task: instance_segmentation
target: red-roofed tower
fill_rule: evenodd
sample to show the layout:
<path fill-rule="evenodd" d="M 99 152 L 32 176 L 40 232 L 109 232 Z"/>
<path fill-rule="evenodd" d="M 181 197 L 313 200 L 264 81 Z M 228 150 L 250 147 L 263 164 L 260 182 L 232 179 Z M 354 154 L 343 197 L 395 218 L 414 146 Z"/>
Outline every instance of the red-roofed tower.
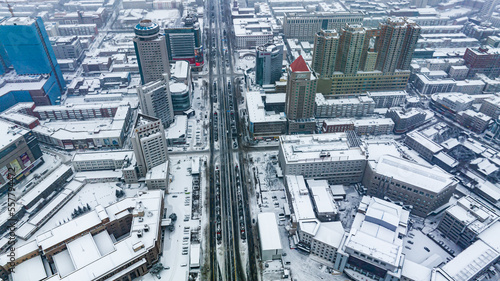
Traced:
<path fill-rule="evenodd" d="M 314 107 L 317 82 L 316 75 L 311 70 L 301 55 L 289 66 L 288 70 L 288 74 L 286 98 L 286 107 L 285 112 L 289 121 L 304 121 L 314 119 Z M 304 132 L 309 131 L 307 128 Z"/>

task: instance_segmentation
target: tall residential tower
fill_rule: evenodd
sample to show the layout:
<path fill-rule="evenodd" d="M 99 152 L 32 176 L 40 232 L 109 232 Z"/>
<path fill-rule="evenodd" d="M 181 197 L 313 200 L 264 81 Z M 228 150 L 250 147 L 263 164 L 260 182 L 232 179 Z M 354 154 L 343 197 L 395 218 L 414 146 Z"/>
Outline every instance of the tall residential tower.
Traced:
<path fill-rule="evenodd" d="M 339 40 L 339 36 L 336 30 L 322 30 L 315 34 L 314 47 L 312 62 L 312 69 L 317 73 L 319 78 L 327 78 L 331 77 L 334 71 L 337 56 Z"/>
<path fill-rule="evenodd" d="M 336 70 L 348 75 L 356 74 L 359 68 L 360 63 L 363 49 L 364 42 L 366 34 L 366 30 L 360 25 L 355 25 L 347 24 L 343 30 L 342 34 L 340 38 L 339 47 L 339 59 L 337 59 Z"/>
<path fill-rule="evenodd" d="M 388 18 L 386 22 L 380 24 L 380 36 L 376 48 L 379 54 L 376 65 L 376 69 L 385 73 L 389 72 L 393 72 L 397 69 L 402 70 L 408 70 L 410 66 L 413 53 L 421 31 L 421 28 L 416 23 L 409 21 L 405 18 Z"/>

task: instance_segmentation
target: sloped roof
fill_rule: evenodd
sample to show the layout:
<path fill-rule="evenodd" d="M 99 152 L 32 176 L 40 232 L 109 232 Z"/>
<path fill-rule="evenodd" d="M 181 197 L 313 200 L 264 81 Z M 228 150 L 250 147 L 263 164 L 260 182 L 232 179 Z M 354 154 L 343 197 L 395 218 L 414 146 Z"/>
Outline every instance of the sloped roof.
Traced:
<path fill-rule="evenodd" d="M 309 68 L 306 63 L 302 56 L 299 56 L 290 66 L 292 70 L 292 72 L 306 72 L 310 71 Z"/>

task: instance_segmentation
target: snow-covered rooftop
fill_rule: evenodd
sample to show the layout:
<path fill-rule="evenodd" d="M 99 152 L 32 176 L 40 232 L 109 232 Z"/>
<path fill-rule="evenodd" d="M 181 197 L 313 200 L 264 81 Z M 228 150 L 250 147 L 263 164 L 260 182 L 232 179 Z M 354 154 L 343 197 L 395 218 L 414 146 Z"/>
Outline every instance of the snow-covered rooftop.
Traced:
<path fill-rule="evenodd" d="M 346 249 L 357 252 L 395 267 L 399 265 L 404 256 L 402 255 L 403 241 L 401 236 L 406 234 L 406 226 L 408 221 L 409 211 L 403 210 L 400 206 L 375 198 L 364 196 L 359 207 L 349 235 L 345 243 Z"/>
<path fill-rule="evenodd" d="M 68 171 L 71 170 L 71 167 L 67 165 L 63 164 L 60 166 L 39 183 L 22 197 L 19 201 L 19 202 L 25 206 L 28 206 L 34 200 L 51 185 L 57 180 L 64 174 Z"/>
<path fill-rule="evenodd" d="M 309 192 L 305 183 L 304 177 L 300 175 L 287 175 L 285 179 L 286 179 L 286 184 L 291 198 L 288 199 L 292 202 L 293 211 L 295 216 L 298 221 L 303 220 L 312 219 L 316 219 L 316 217 L 311 200 L 309 196 Z"/>
<path fill-rule="evenodd" d="M 265 122 L 273 122 L 280 121 L 285 122 L 286 120 L 285 115 L 282 113 L 277 114 L 274 112 L 266 111 L 264 103 L 262 99 L 263 95 L 258 92 L 246 92 L 246 99 L 248 114 L 249 121 L 252 123 Z"/>
<path fill-rule="evenodd" d="M 287 163 L 296 162 L 325 162 L 346 161 L 365 160 L 366 158 L 363 151 L 357 147 L 349 147 L 346 133 L 329 133 L 331 134 L 313 135 L 284 135 L 280 136 L 280 147 Z"/>
<path fill-rule="evenodd" d="M 439 152 L 443 149 L 440 145 L 429 139 L 419 132 L 418 131 L 414 131 L 406 135 L 415 141 L 425 147 L 433 153 L 435 154 Z"/>
<path fill-rule="evenodd" d="M 438 193 L 444 189 L 456 183 L 452 175 L 451 175 L 437 167 L 433 167 L 415 163 L 396 157 L 388 155 L 384 155 L 379 160 L 375 167 L 375 171 L 379 174 L 388 176 L 393 178 L 396 180 L 401 181 L 431 192 Z"/>
<path fill-rule="evenodd" d="M 29 131 L 22 127 L 13 123 L 8 122 L 6 121 L 0 120 L 0 132 L 2 132 L 2 136 L 0 139 L 0 151 L 4 149 L 4 148 L 22 138 Z"/>
<path fill-rule="evenodd" d="M 277 223 L 275 213 L 271 212 L 266 212 L 264 213 L 259 213 L 258 216 L 259 231 L 259 235 L 261 242 L 261 250 L 266 251 L 264 250 L 269 250 L 282 249 L 281 241 Z"/>
<path fill-rule="evenodd" d="M 329 185 L 327 180 L 316 180 L 310 179 L 306 181 L 309 188 L 311 192 L 312 198 L 316 207 L 318 214 L 334 214 L 338 213 L 338 209 L 336 205 L 333 200 L 332 196 L 329 194 L 328 189 Z"/>
<path fill-rule="evenodd" d="M 115 151 L 94 152 L 90 152 L 76 153 L 73 158 L 72 161 L 76 162 L 83 161 L 93 161 L 97 159 L 100 160 L 106 160 L 104 159 L 115 161 L 120 161 L 126 159 L 124 158 L 132 159 L 133 151 L 131 150 L 119 150 Z"/>

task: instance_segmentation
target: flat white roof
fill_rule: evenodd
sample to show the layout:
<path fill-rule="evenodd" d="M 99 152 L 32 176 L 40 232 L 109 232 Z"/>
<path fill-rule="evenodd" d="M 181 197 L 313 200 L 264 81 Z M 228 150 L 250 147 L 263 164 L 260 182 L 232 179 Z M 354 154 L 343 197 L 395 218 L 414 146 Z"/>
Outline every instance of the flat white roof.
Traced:
<path fill-rule="evenodd" d="M 69 170 L 71 170 L 71 167 L 67 165 L 63 164 L 60 166 L 51 173 L 44 179 L 33 188 L 20 199 L 19 202 L 25 206 L 29 205 L 33 200 L 43 192 L 51 185 L 57 180 L 65 173 Z"/>
<path fill-rule="evenodd" d="M 74 240 L 67 244 L 67 248 L 71 257 L 72 261 L 77 269 L 84 267 L 100 257 L 101 256 L 97 247 L 91 234 L 87 234 L 75 240 Z"/>
<path fill-rule="evenodd" d="M 423 134 L 417 131 L 415 131 L 408 134 L 406 136 L 414 140 L 428 149 L 435 154 L 441 151 L 443 148 L 438 144 L 424 136 Z"/>
<path fill-rule="evenodd" d="M 394 125 L 394 123 L 392 119 L 390 118 L 371 118 L 367 119 L 358 119 L 354 121 L 354 125 L 355 127 L 362 126 L 374 126 L 389 125 Z"/>
<path fill-rule="evenodd" d="M 328 191 L 329 186 L 327 180 L 306 180 L 307 184 L 312 193 L 312 197 L 315 203 L 316 208 L 318 213 L 338 213 L 338 209 L 334 202 L 332 197 Z"/>
<path fill-rule="evenodd" d="M 94 241 L 101 256 L 107 255 L 115 250 L 114 244 L 108 232 L 107 231 L 103 231 L 93 236 Z"/>
<path fill-rule="evenodd" d="M 22 136 L 28 132 L 29 131 L 22 127 L 13 123 L 2 120 L 0 120 L 0 132 L 2 132 L 2 136 L 0 139 L 0 150 L 3 150 L 4 148 L 18 140 L 19 139 L 24 137 Z M 21 171 L 16 171 L 19 172 Z"/>
<path fill-rule="evenodd" d="M 471 280 L 472 277 L 489 265 L 500 256 L 500 254 L 481 240 L 478 240 L 442 267 L 442 269 L 456 281 L 466 281 Z"/>
<path fill-rule="evenodd" d="M 335 221 L 331 222 L 321 222 L 315 236 L 314 237 L 316 240 L 331 246 L 338 248 L 345 233 L 345 231 L 340 221 Z"/>
<path fill-rule="evenodd" d="M 132 160 L 133 150 L 116 150 L 118 151 L 94 152 L 76 153 L 71 161 L 75 162 L 86 161 L 107 160 L 118 161 L 123 160 L 127 157 Z"/>
<path fill-rule="evenodd" d="M 146 180 L 166 180 L 168 177 L 168 161 L 165 162 L 154 167 L 149 170 L 146 175 Z"/>
<path fill-rule="evenodd" d="M 258 216 L 259 232 L 261 243 L 261 251 L 269 250 L 282 249 L 282 246 L 275 213 L 271 212 L 264 213 L 259 213 Z"/>
<path fill-rule="evenodd" d="M 280 136 L 280 147 L 287 163 L 294 163 L 305 162 L 309 163 L 316 162 L 325 162 L 346 161 L 365 160 L 366 158 L 363 152 L 357 147 L 350 148 L 348 144 L 346 133 L 328 133 L 330 134 L 312 135 L 284 135 Z M 320 157 L 321 154 L 329 156 L 326 157 Z"/>
<path fill-rule="evenodd" d="M 13 281 L 38 281 L 43 279 L 47 277 L 47 275 L 42 261 L 41 256 L 36 256 L 29 259 L 16 266 L 14 271 L 11 276 Z"/>
<path fill-rule="evenodd" d="M 396 180 L 401 181 L 431 192 L 438 193 L 449 186 L 457 183 L 456 182 L 452 175 L 436 167 L 426 166 L 408 161 L 400 158 L 389 155 L 384 155 L 379 160 L 375 167 L 376 173 L 392 177 Z"/>
<path fill-rule="evenodd" d="M 270 112 L 265 110 L 264 102 L 262 100 L 263 95 L 258 92 L 246 92 L 246 101 L 249 120 L 251 123 L 266 122 L 278 122 L 276 121 L 286 122 L 286 117 L 282 114 L 277 114 L 274 112 Z"/>
<path fill-rule="evenodd" d="M 345 244 L 346 247 L 364 254 L 368 256 L 392 265 L 397 266 L 402 257 L 403 241 L 399 236 L 400 233 L 406 235 L 406 225 L 408 220 L 409 212 L 401 209 L 402 207 L 386 201 L 376 198 L 364 196 L 359 206 L 358 211 L 353 222 L 349 236 Z"/>
<path fill-rule="evenodd" d="M 304 177 L 300 175 L 286 175 L 286 184 L 290 194 L 291 198 L 290 198 L 293 208 L 293 210 L 297 220 L 315 219 L 316 217 L 311 200 L 309 196 L 309 193 L 305 183 Z"/>
<path fill-rule="evenodd" d="M 402 270 L 402 276 L 409 278 L 410 280 L 419 281 L 429 281 L 431 276 L 432 270 L 432 269 L 415 262 L 408 260 L 410 259 L 405 259 Z"/>

